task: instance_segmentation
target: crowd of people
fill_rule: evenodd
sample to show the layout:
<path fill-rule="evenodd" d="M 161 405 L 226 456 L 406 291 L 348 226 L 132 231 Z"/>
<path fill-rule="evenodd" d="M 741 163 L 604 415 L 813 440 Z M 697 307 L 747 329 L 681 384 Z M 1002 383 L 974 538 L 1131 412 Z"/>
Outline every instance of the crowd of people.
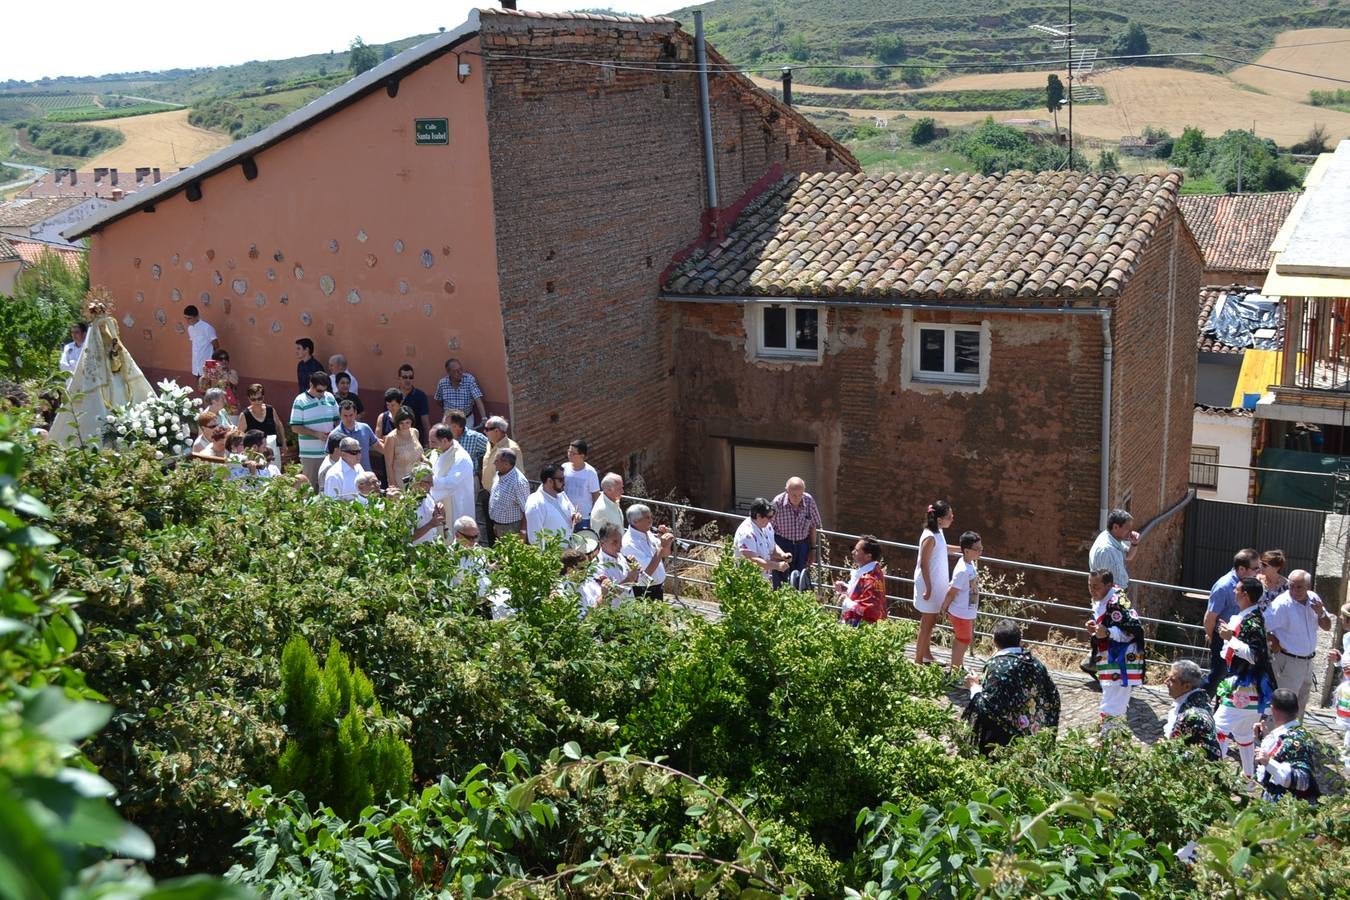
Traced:
<path fill-rule="evenodd" d="M 193 369 L 204 398 L 191 457 L 227 465 L 230 477 L 254 479 L 279 476 L 294 434 L 303 485 L 329 498 L 360 503 L 409 491 L 421 497 L 411 540 L 473 548 L 511 534 L 532 545 L 550 539 L 564 542 L 563 583 L 585 609 L 633 598 L 663 599 L 667 562 L 675 551 L 676 536 L 641 502 L 623 508 L 624 478 L 614 471 L 601 476 L 589 462 L 586 440 L 571 441 L 565 462 L 543 464 L 534 488 L 505 418 L 488 415 L 479 382 L 452 357 L 433 395 L 443 415 L 432 424 L 430 397 L 416 386 L 413 366 L 402 364 L 373 427 L 364 421 L 357 379 L 341 353 L 320 364 L 308 337 L 296 341 L 298 393 L 285 416 L 268 403 L 262 384 L 248 385 L 243 406 L 237 400 L 239 377 L 211 328 L 190 305 L 184 311 Z M 1284 551 L 1242 549 L 1210 591 L 1202 626 L 1208 642 L 1209 669 L 1187 659 L 1171 664 L 1164 683 L 1174 702 L 1164 735 L 1196 745 L 1215 760 L 1235 752 L 1242 774 L 1260 782 L 1269 795 L 1317 796 L 1308 736 L 1300 722 L 1314 682 L 1318 630 L 1331 630 L 1331 616 L 1304 569 L 1288 572 Z M 932 634 L 943 616 L 953 634 L 950 671 L 964 676 L 971 698 L 967 711 L 982 748 L 994 746 L 1059 723 L 1059 695 L 1043 664 L 1025 649 L 1017 621 L 1001 621 L 991 629 L 995 653 L 986 663 L 983 680 L 963 670 L 979 613 L 981 536 L 970 530 L 947 542 L 956 517 L 950 501 L 936 500 L 927 507 L 916 556 L 912 599 L 919 622 L 913 661 L 933 665 Z M 1128 511 L 1116 509 L 1089 549 L 1087 657 L 1082 664 L 1100 691 L 1101 729 L 1117 727 L 1127 715 L 1132 693 L 1144 680 L 1148 642 L 1142 620 L 1128 595 L 1129 567 L 1143 539 Z M 793 476 L 775 498 L 755 498 L 732 539 L 735 552 L 758 567 L 772 586 L 811 591 L 822 515 L 803 479 Z M 861 626 L 888 618 L 889 602 L 880 540 L 865 534 L 852 546 L 849 577 L 833 582 L 831 592 L 845 625 Z M 1344 763 L 1350 772 L 1350 610 L 1343 611 L 1344 645 L 1330 653 L 1344 675 L 1332 704 L 1345 730 Z M 89 334 L 80 324 L 61 354 L 61 369 L 74 372 Z M 482 554 L 464 553 L 465 567 L 483 579 Z M 509 598 L 493 598 L 496 612 L 509 614 Z"/>

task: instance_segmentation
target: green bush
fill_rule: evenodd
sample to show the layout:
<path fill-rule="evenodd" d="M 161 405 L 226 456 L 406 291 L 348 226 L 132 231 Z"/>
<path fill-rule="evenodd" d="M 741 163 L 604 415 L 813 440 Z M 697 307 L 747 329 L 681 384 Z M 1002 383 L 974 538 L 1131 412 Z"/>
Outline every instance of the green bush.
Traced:
<path fill-rule="evenodd" d="M 81 157 L 96 156 L 121 144 L 124 139 L 123 133 L 115 129 L 83 125 L 40 122 L 32 122 L 27 125 L 28 140 L 34 147 L 55 155 Z"/>
<path fill-rule="evenodd" d="M 80 269 L 74 272 L 57 253 L 44 252 L 35 263 L 24 270 L 14 286 L 12 298 L 0 302 L 0 371 L 8 377 L 20 380 L 41 379 L 55 370 L 60 348 L 69 338 L 70 327 L 80 319 L 82 299 L 88 289 L 87 258 L 81 255 Z"/>
<path fill-rule="evenodd" d="M 111 711 L 85 683 L 73 657 L 84 624 L 74 610 L 80 598 L 70 592 L 53 590 L 55 567 L 42 555 L 56 546 L 57 538 L 42 526 L 52 513 L 38 497 L 15 488 L 29 458 L 23 423 L 0 414 L 0 564 L 0 896 L 8 900 L 61 897 L 70 900 L 92 900 L 96 897 L 150 898 L 191 897 L 201 900 L 242 900 L 244 893 L 202 876 L 159 886 L 130 860 L 151 860 L 156 849 L 144 832 L 120 818 L 109 801 L 116 788 L 97 773 L 76 747 L 107 723 Z"/>
<path fill-rule="evenodd" d="M 936 121 L 930 117 L 922 117 L 914 122 L 909 131 L 909 141 L 916 146 L 922 146 L 932 142 L 936 136 Z"/>
<path fill-rule="evenodd" d="M 411 783 L 412 760 L 409 748 L 395 730 L 398 724 L 385 720 L 371 683 L 359 667 L 352 667 L 336 638 L 332 639 L 322 672 L 306 639 L 297 633 L 289 640 L 282 654 L 282 700 L 288 739 L 277 766 L 274 784 L 282 792 L 300 791 L 316 802 L 326 802 L 341 815 L 352 817 L 373 801 L 388 796 L 405 798 Z"/>

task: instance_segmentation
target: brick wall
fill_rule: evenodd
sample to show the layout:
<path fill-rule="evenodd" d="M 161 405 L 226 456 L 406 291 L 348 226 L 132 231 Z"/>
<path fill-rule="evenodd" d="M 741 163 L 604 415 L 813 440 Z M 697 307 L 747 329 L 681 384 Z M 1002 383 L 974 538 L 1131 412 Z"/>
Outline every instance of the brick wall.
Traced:
<path fill-rule="evenodd" d="M 672 24 L 541 20 L 484 15 L 481 38 L 486 52 L 488 115 L 500 285 L 514 431 L 535 469 L 546 460 L 561 460 L 567 441 L 580 435 L 591 443 L 593 464 L 599 469 L 638 470 L 654 488 L 674 483 L 673 385 L 685 366 L 672 351 L 668 315 L 656 301 L 661 274 L 677 254 L 700 238 L 706 208 L 696 78 L 692 72 L 639 71 L 505 57 L 540 56 L 613 60 L 650 67 L 694 61 L 692 38 Z M 728 206 L 778 165 L 804 171 L 847 167 L 851 160 L 833 159 L 837 145 L 739 78 L 715 77 L 712 86 L 720 191 Z"/>
<path fill-rule="evenodd" d="M 916 541 L 922 528 L 924 508 L 936 498 L 949 498 L 958 515 L 951 539 L 967 528 L 980 531 L 989 555 L 1070 566 L 1080 565 L 1078 544 L 1096 533 L 1101 333 L 1096 316 L 935 313 L 836 307 L 825 312 L 826 348 L 820 365 L 767 363 L 746 358 L 746 311 L 732 304 L 678 304 L 674 350 L 688 374 L 679 381 L 675 416 L 680 423 L 681 477 L 696 502 L 722 509 L 730 503 L 729 444 L 736 441 L 816 445 L 815 472 L 804 473 L 830 528 Z M 979 393 L 947 393 L 902 387 L 907 315 L 914 322 L 989 323 L 988 385 Z M 914 565 L 911 553 L 888 553 L 890 571 L 909 575 Z M 1057 583 L 1053 590 L 1076 598 L 1078 588 Z"/>
<path fill-rule="evenodd" d="M 1127 505 L 1140 527 L 1178 502 L 1187 491 L 1194 407 L 1195 373 L 1194 331 L 1203 264 L 1199 251 L 1175 210 L 1159 228 L 1114 309 L 1113 445 L 1110 506 Z M 1175 582 L 1179 575 L 1184 517 L 1182 512 L 1142 543 L 1130 571 L 1151 580 Z M 1170 609 L 1175 599 L 1160 592 L 1146 593 L 1136 591 L 1150 616 Z"/>

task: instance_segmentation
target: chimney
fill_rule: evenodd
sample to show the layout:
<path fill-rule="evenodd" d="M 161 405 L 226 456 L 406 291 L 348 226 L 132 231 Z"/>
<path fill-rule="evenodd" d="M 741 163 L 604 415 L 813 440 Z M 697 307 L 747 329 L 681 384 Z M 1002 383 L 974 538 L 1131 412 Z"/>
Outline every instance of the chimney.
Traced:
<path fill-rule="evenodd" d="M 108 169 L 105 167 L 96 167 L 93 171 L 95 185 L 100 185 L 108 173 Z"/>
<path fill-rule="evenodd" d="M 784 104 L 790 107 L 792 106 L 792 71 L 790 67 L 782 67 L 782 97 Z"/>
<path fill-rule="evenodd" d="M 500 0 L 503 10 L 517 10 L 517 0 Z"/>
<path fill-rule="evenodd" d="M 161 180 L 161 173 L 160 168 L 156 167 L 151 170 L 153 175 L 153 183 L 159 183 Z"/>
<path fill-rule="evenodd" d="M 109 168 L 110 185 L 117 186 L 119 181 L 118 168 Z"/>
<path fill-rule="evenodd" d="M 70 186 L 75 186 L 78 182 L 78 171 L 74 168 L 68 169 L 70 178 L 69 181 Z"/>
<path fill-rule="evenodd" d="M 60 185 L 65 173 L 65 168 L 57 168 L 53 170 L 54 184 L 58 186 Z"/>
<path fill-rule="evenodd" d="M 118 201 L 124 198 L 125 193 L 121 188 L 116 188 L 111 191 L 111 200 Z"/>

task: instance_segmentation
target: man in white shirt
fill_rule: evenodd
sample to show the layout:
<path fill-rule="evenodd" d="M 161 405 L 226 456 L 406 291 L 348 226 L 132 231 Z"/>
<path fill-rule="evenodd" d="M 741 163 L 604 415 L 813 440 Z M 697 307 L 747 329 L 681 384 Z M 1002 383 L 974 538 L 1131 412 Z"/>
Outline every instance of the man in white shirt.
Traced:
<path fill-rule="evenodd" d="M 1317 630 L 1331 630 L 1331 619 L 1320 597 L 1311 590 L 1312 577 L 1306 570 L 1295 570 L 1289 574 L 1288 589 L 1273 600 L 1265 614 L 1265 622 L 1272 654 L 1271 661 L 1277 685 L 1296 694 L 1300 712 L 1306 708 L 1311 688 L 1313 664 L 1317 643 Z"/>
<path fill-rule="evenodd" d="M 328 364 L 328 370 L 334 386 L 336 386 L 338 375 L 344 373 L 350 378 L 349 392 L 353 394 L 358 393 L 359 387 L 357 378 L 349 369 L 345 356 L 339 353 L 330 356 Z"/>
<path fill-rule="evenodd" d="M 738 553 L 758 566 L 766 580 L 772 581 L 772 573 L 788 571 L 791 561 L 791 555 L 780 548 L 776 543 L 772 522 L 775 512 L 773 504 L 765 498 L 755 498 L 750 507 L 750 514 L 738 527 L 734 534 L 733 543 Z"/>
<path fill-rule="evenodd" d="M 1111 571 L 1115 588 L 1121 591 L 1128 591 L 1129 581 L 1127 563 L 1133 559 L 1137 552 L 1137 544 L 1140 539 L 1139 533 L 1132 530 L 1133 518 L 1128 511 L 1118 508 L 1110 511 L 1107 517 L 1107 527 L 1096 538 L 1089 551 L 1089 572 L 1106 569 Z M 1095 652 L 1090 649 L 1088 658 L 1079 665 L 1083 671 L 1093 675 Z"/>
<path fill-rule="evenodd" d="M 636 561 L 639 571 L 637 582 L 633 587 L 633 596 L 660 600 L 664 598 L 663 587 L 666 575 L 663 561 L 673 553 L 675 535 L 664 525 L 652 531 L 653 516 L 651 510 L 644 504 L 633 504 L 627 511 L 626 516 L 629 526 L 623 537 L 621 548 L 623 555 L 632 557 Z"/>
<path fill-rule="evenodd" d="M 314 489 L 322 493 L 328 472 L 340 461 L 340 448 L 342 436 L 336 433 L 330 433 L 326 440 L 326 454 L 319 465 L 314 482 Z"/>
<path fill-rule="evenodd" d="M 606 522 L 598 531 L 599 549 L 598 560 L 601 573 L 609 579 L 613 606 L 617 607 L 622 600 L 632 595 L 632 586 L 637 580 L 639 571 L 624 558 L 622 549 L 623 529 L 617 524 Z"/>
<path fill-rule="evenodd" d="M 624 490 L 623 477 L 617 473 L 609 472 L 600 481 L 601 494 L 594 502 L 590 511 L 590 527 L 598 533 L 607 524 L 615 524 L 622 533 L 624 526 L 624 516 L 619 502 Z"/>
<path fill-rule="evenodd" d="M 491 590 L 491 583 L 489 573 L 489 561 L 485 550 L 478 545 L 480 536 L 479 526 L 475 518 L 469 515 L 464 515 L 456 519 L 453 524 L 453 540 L 451 544 L 452 549 L 459 554 L 458 565 L 462 574 L 455 578 L 456 585 L 466 576 L 474 583 L 479 597 L 486 597 Z"/>
<path fill-rule="evenodd" d="M 565 477 L 562 466 L 550 464 L 543 467 L 540 476 L 540 487 L 531 494 L 525 505 L 525 524 L 528 544 L 538 545 L 547 533 L 551 533 L 556 539 L 563 540 L 570 536 L 581 517 L 565 493 Z"/>
<path fill-rule="evenodd" d="M 580 528 L 592 528 L 589 514 L 600 493 L 601 488 L 597 472 L 586 460 L 588 453 L 588 445 L 586 441 L 578 439 L 571 442 L 567 449 L 568 462 L 563 467 L 566 484 L 565 491 L 574 508 L 581 513 Z"/>
<path fill-rule="evenodd" d="M 357 484 L 357 478 L 366 471 L 360 465 L 361 448 L 359 442 L 352 438 L 341 438 L 339 446 L 339 461 L 330 467 L 325 477 L 323 492 L 325 496 L 346 500 L 356 499 L 360 496 Z"/>
<path fill-rule="evenodd" d="M 71 326 L 70 332 L 71 340 L 63 346 L 59 365 L 60 369 L 68 375 L 73 374 L 81 356 L 87 334 L 87 326 L 82 322 L 77 322 Z"/>
<path fill-rule="evenodd" d="M 464 515 L 473 516 L 475 499 L 473 463 L 468 453 L 454 440 L 452 428 L 442 423 L 431 428 L 430 444 L 434 451 L 432 457 L 433 479 L 430 495 L 445 505 L 447 520 L 453 521 Z"/>
<path fill-rule="evenodd" d="M 199 318 L 199 311 L 195 305 L 187 305 L 182 312 L 191 349 L 191 372 L 194 377 L 201 377 L 205 363 L 219 347 L 216 330 L 209 323 Z"/>

